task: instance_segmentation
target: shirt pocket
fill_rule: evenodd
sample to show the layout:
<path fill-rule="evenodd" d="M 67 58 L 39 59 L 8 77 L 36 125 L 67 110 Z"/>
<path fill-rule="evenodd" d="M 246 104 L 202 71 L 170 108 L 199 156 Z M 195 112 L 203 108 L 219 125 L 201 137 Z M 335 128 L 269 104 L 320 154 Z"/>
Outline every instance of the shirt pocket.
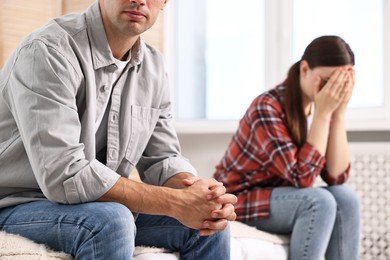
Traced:
<path fill-rule="evenodd" d="M 161 111 L 160 109 L 156 109 L 148 107 L 133 106 L 131 107 L 130 138 L 127 149 L 125 154 L 126 158 L 131 164 L 136 165 L 143 153 L 152 135 L 158 121 Z"/>

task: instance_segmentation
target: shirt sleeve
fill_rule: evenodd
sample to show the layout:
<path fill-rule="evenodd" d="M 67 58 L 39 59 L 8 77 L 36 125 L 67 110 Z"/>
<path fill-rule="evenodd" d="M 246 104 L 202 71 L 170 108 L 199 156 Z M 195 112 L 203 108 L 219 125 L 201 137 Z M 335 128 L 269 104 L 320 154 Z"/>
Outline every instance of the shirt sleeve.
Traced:
<path fill-rule="evenodd" d="M 84 152 L 84 144 L 80 142 L 81 126 L 76 101 L 77 92 L 84 79 L 81 74 L 64 55 L 42 41 L 34 40 L 20 50 L 3 92 L 4 98 L 14 117 L 35 177 L 41 190 L 48 199 L 60 203 L 79 203 L 93 201 L 100 197 L 111 188 L 120 176 L 96 160 L 86 160 Z"/>
<path fill-rule="evenodd" d="M 262 160 L 266 169 L 270 173 L 278 176 L 287 181 L 296 187 L 308 187 L 312 186 L 316 178 L 321 172 L 325 164 L 325 159 L 310 143 L 305 143 L 302 147 L 298 147 L 293 141 L 290 136 L 289 130 L 287 126 L 281 104 L 274 99 L 267 96 L 263 96 L 256 105 L 250 115 L 251 127 L 254 134 L 254 141 L 261 151 Z"/>
<path fill-rule="evenodd" d="M 178 138 L 173 123 L 173 117 L 171 111 L 171 102 L 167 77 L 166 72 L 161 84 L 163 89 L 161 108 L 160 106 L 161 112 L 151 137 L 146 147 L 140 160 L 137 164 L 137 169 L 142 180 L 147 183 L 160 186 L 164 184 L 167 180 L 178 173 L 185 172 L 197 175 L 195 168 L 190 164 L 189 160 L 181 155 L 181 150 Z"/>
<path fill-rule="evenodd" d="M 349 164 L 345 171 L 344 171 L 336 177 L 331 176 L 325 167 L 321 173 L 321 178 L 330 186 L 335 185 L 339 185 L 343 184 L 348 180 L 350 173 L 351 168 L 351 164 L 349 162 Z"/>

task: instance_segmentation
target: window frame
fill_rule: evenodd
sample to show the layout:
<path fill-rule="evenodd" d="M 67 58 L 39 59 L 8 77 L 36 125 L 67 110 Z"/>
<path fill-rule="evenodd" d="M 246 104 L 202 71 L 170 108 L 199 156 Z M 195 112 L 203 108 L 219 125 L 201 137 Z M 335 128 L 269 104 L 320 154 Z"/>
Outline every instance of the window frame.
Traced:
<path fill-rule="evenodd" d="M 293 37 L 292 23 L 293 13 L 293 5 L 294 1 L 276 0 L 265 0 L 265 86 L 269 88 L 279 83 L 286 75 L 289 68 L 293 63 L 292 43 Z M 385 72 L 390 70 L 390 48 L 384 48 L 384 106 L 379 108 L 356 108 L 348 110 L 346 125 L 348 131 L 390 131 L 390 74 Z M 168 70 L 173 100 L 175 100 L 175 94 L 177 85 L 176 78 L 176 40 L 175 23 L 176 25 L 175 12 L 176 8 L 174 0 L 168 6 L 165 12 L 165 51 L 168 66 Z M 182 120 L 176 119 L 176 127 L 178 132 L 186 134 L 223 133 L 231 133 L 235 131 L 238 125 L 239 119 L 233 120 L 210 120 L 206 119 L 196 120 Z M 390 46 L 390 0 L 383 0 L 384 24 L 384 46 Z"/>

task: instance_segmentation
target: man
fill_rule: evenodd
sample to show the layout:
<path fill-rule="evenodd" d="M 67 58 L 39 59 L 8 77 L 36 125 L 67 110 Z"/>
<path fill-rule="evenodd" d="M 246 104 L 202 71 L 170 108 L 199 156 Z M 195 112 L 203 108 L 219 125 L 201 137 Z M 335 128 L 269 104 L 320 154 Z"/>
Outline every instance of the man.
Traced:
<path fill-rule="evenodd" d="M 168 86 L 161 55 L 154 49 L 142 42 L 140 35 L 153 25 L 160 11 L 164 9 L 167 0 L 99 0 L 82 14 L 73 14 L 55 19 L 25 38 L 1 71 L 0 80 L 0 230 L 21 235 L 72 255 L 79 259 L 130 259 L 135 245 L 157 246 L 180 252 L 181 259 L 229 259 L 229 243 L 228 220 L 235 220 L 234 206 L 237 197 L 226 193 L 224 186 L 212 179 L 205 180 L 197 178 L 195 170 L 181 155 L 178 140 L 172 124 L 171 105 Z M 143 181 L 150 184 L 134 182 L 127 178 L 135 166 Z"/>

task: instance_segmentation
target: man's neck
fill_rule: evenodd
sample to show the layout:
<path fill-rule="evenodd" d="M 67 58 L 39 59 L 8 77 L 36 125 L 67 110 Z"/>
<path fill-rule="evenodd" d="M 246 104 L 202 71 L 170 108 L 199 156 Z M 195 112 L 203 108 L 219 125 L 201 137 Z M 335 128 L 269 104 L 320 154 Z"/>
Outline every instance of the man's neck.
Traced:
<path fill-rule="evenodd" d="M 138 40 L 139 36 L 131 38 L 128 38 L 125 40 L 117 38 L 108 40 L 112 53 L 115 58 L 119 60 L 124 61 L 127 59 L 129 52 L 136 42 Z"/>

